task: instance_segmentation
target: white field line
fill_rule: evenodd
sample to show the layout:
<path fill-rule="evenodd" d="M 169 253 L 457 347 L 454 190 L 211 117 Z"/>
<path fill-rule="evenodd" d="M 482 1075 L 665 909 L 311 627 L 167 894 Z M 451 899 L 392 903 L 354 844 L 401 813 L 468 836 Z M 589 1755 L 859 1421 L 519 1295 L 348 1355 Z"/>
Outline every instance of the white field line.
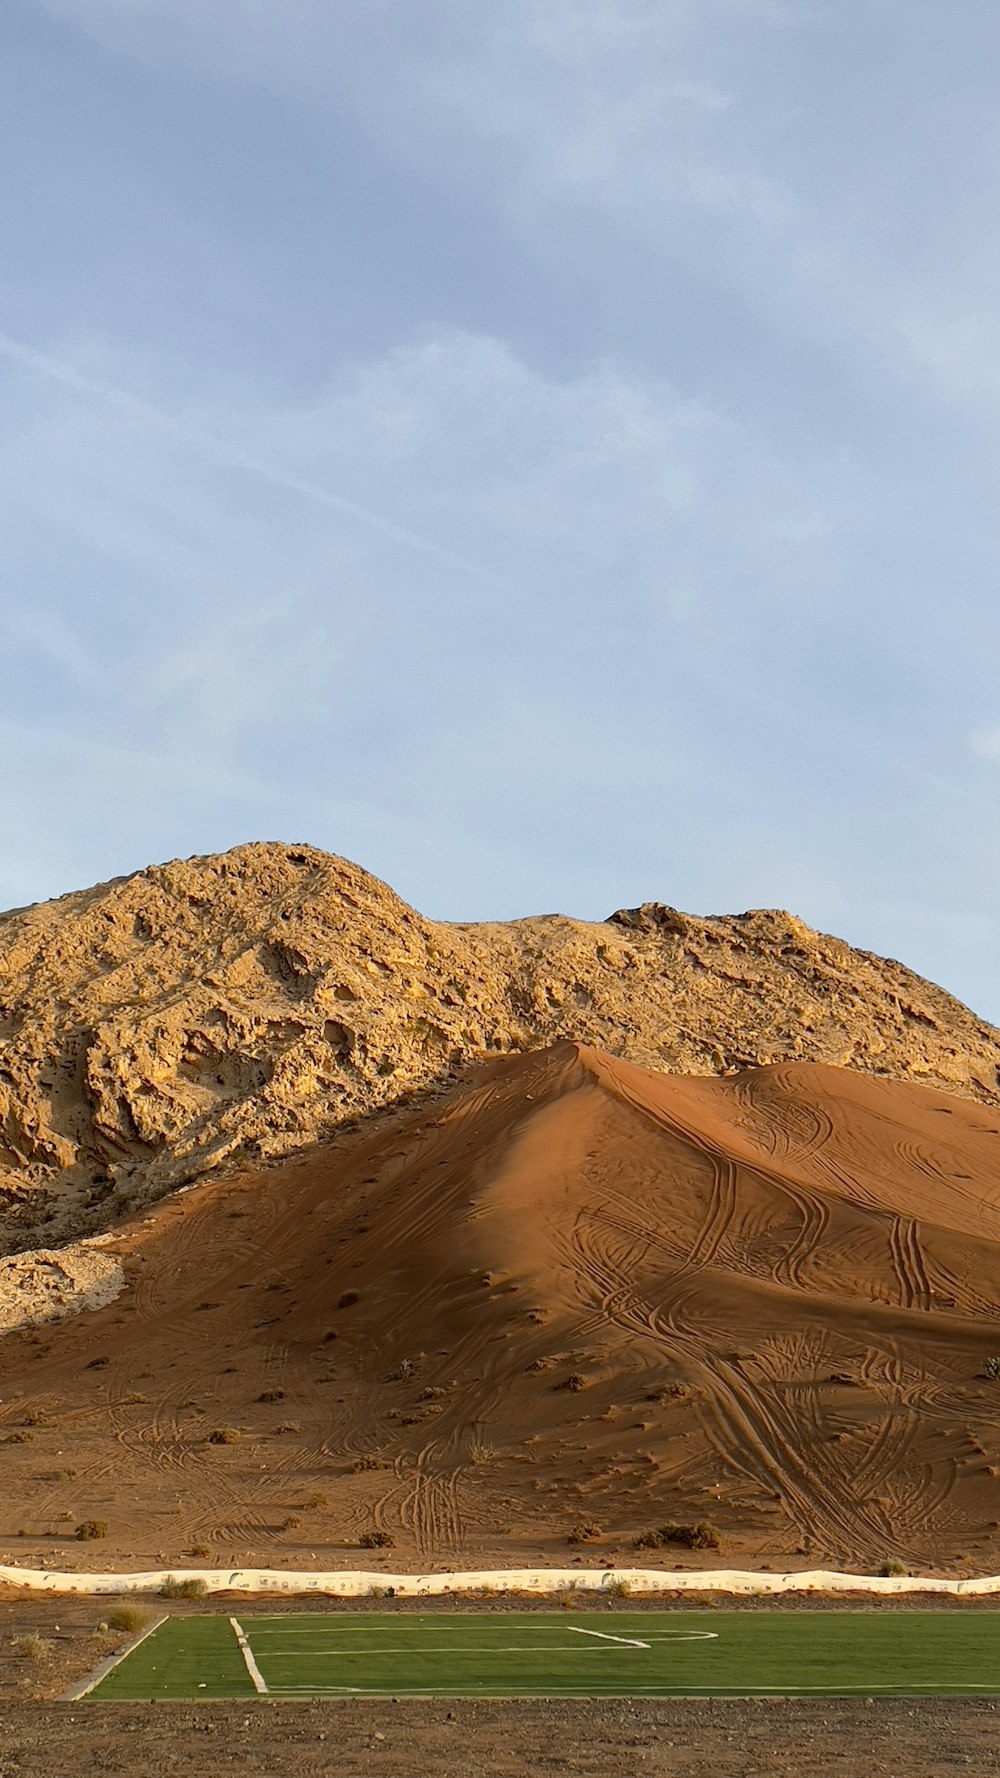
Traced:
<path fill-rule="evenodd" d="M 249 1675 L 256 1691 L 260 1694 L 266 1694 L 268 1689 L 255 1658 L 252 1650 L 240 1623 L 235 1617 L 230 1617 L 229 1621 L 236 1637 Z"/>
<path fill-rule="evenodd" d="M 120 1652 L 102 1663 L 88 1680 L 81 1686 L 66 1694 L 62 1701 L 76 1701 L 86 1696 L 100 1684 L 106 1676 L 133 1654 L 141 1644 L 167 1621 L 167 1613 L 154 1621 L 128 1642 Z"/>
<path fill-rule="evenodd" d="M 582 1627 L 569 1625 L 565 1627 L 571 1632 L 600 1639 L 608 1642 L 617 1643 L 636 1648 L 649 1650 L 650 1646 L 648 1642 L 633 1638 L 629 1638 L 589 1629 Z"/>
<path fill-rule="evenodd" d="M 252 1569 L 204 1569 L 98 1573 L 33 1569 L 12 1564 L 0 1564 L 0 1583 L 27 1590 L 90 1595 L 115 1595 L 159 1591 L 168 1579 L 202 1581 L 207 1592 L 233 1592 L 262 1595 L 292 1593 L 344 1598 L 369 1596 L 375 1588 L 391 1588 L 397 1598 L 471 1593 L 483 1589 L 544 1595 L 564 1591 L 605 1594 L 623 1584 L 634 1594 L 692 1591 L 758 1595 L 810 1592 L 861 1592 L 875 1595 L 932 1594 L 968 1597 L 1000 1594 L 1000 1574 L 958 1581 L 934 1576 L 880 1577 L 825 1570 L 766 1573 L 750 1570 L 668 1570 L 638 1569 L 600 1570 L 519 1569 L 395 1574 L 382 1571 L 312 1571 Z"/>

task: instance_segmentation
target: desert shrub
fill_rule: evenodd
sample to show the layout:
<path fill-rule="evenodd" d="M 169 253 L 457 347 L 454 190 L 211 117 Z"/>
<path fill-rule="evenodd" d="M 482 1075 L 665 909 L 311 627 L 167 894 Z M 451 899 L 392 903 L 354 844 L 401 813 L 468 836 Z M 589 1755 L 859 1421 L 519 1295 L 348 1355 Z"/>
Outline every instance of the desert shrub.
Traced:
<path fill-rule="evenodd" d="M 582 1522 L 573 1527 L 569 1533 L 567 1540 L 570 1544 L 583 1544 L 597 1542 L 602 1538 L 603 1534 L 601 1526 L 593 1522 Z"/>
<path fill-rule="evenodd" d="M 439 1400 L 446 1396 L 447 1392 L 442 1386 L 427 1386 L 421 1390 L 417 1399 L 422 1402 L 426 1402 Z"/>
<path fill-rule="evenodd" d="M 143 1607 L 135 1604 L 127 1603 L 114 1607 L 107 1612 L 104 1620 L 110 1629 L 124 1632 L 137 1633 L 150 1622 L 152 1614 Z"/>
<path fill-rule="evenodd" d="M 33 1409 L 25 1412 L 22 1418 L 23 1425 L 29 1427 L 46 1426 L 49 1422 L 49 1415 L 40 1409 Z"/>
<path fill-rule="evenodd" d="M 388 1548 L 395 1547 L 395 1540 L 391 1533 L 381 1530 L 374 1530 L 363 1534 L 359 1540 L 359 1546 L 363 1548 Z"/>
<path fill-rule="evenodd" d="M 560 1384 L 555 1386 L 573 1392 L 578 1392 L 582 1390 L 586 1387 L 586 1380 L 584 1376 L 578 1373 L 572 1373 Z"/>
<path fill-rule="evenodd" d="M 320 1492 L 317 1492 L 306 1497 L 302 1503 L 303 1510 L 318 1510 L 327 1507 L 328 1503 L 327 1496 Z"/>
<path fill-rule="evenodd" d="M 37 1633 L 32 1632 L 12 1639 L 11 1647 L 14 1654 L 18 1657 L 38 1662 L 46 1660 L 51 1653 L 51 1644 Z"/>
<path fill-rule="evenodd" d="M 78 1525 L 74 1534 L 75 1538 L 80 1541 L 87 1541 L 100 1539 L 107 1536 L 108 1528 L 105 1522 L 93 1519 L 82 1520 Z"/>
<path fill-rule="evenodd" d="M 386 1380 L 391 1382 L 408 1381 L 416 1374 L 417 1366 L 413 1359 L 403 1358 L 394 1371 L 389 1374 Z"/>
<path fill-rule="evenodd" d="M 897 1559 L 888 1559 L 881 1564 L 878 1570 L 879 1576 L 884 1578 L 895 1577 L 901 1578 L 908 1576 L 909 1571 L 904 1563 Z"/>
<path fill-rule="evenodd" d="M 190 1554 L 193 1559 L 200 1560 L 206 1560 L 212 1555 L 211 1547 L 204 1543 L 200 1542 L 192 1545 L 190 1550 Z"/>
<path fill-rule="evenodd" d="M 280 1528 L 284 1531 L 295 1529 L 300 1527 L 302 1523 L 301 1517 L 293 1513 L 286 1516 Z"/>
<path fill-rule="evenodd" d="M 386 1467 L 385 1460 L 373 1454 L 365 1454 L 356 1458 L 351 1465 L 352 1473 L 361 1473 L 369 1471 L 381 1470 Z"/>
<path fill-rule="evenodd" d="M 720 1550 L 722 1541 L 721 1536 L 715 1525 L 708 1521 L 701 1521 L 691 1524 L 683 1524 L 669 1523 L 663 1527 L 665 1541 L 678 1543 L 693 1550 Z"/>
<path fill-rule="evenodd" d="M 262 1403 L 274 1403 L 285 1399 L 285 1391 L 280 1388 L 272 1388 L 264 1391 L 258 1396 L 258 1401 Z"/>
<path fill-rule="evenodd" d="M 496 1456 L 495 1447 L 477 1440 L 468 1447 L 468 1461 L 477 1466 L 483 1466 L 492 1462 Z"/>
<path fill-rule="evenodd" d="M 231 1427 L 215 1428 L 207 1434 L 207 1442 L 214 1445 L 232 1445 L 240 1441 L 241 1434 L 238 1429 Z"/>
<path fill-rule="evenodd" d="M 661 1548 L 668 1544 L 675 1543 L 694 1550 L 717 1550 L 721 1548 L 721 1535 L 715 1526 L 706 1520 L 688 1524 L 670 1522 L 658 1528 L 645 1531 L 636 1541 L 636 1547 L 646 1549 Z"/>
<path fill-rule="evenodd" d="M 603 1589 L 607 1595 L 618 1598 L 628 1597 L 631 1592 L 631 1585 L 627 1578 L 618 1576 L 608 1582 Z"/>
<path fill-rule="evenodd" d="M 9 1444 L 21 1444 L 32 1442 L 34 1435 L 32 1431 L 21 1429 L 17 1429 L 8 1434 L 3 1442 Z"/>
<path fill-rule="evenodd" d="M 988 1378 L 993 1379 L 1000 1378 L 1000 1356 L 990 1356 L 985 1361 L 983 1367 L 983 1375 Z"/>
<path fill-rule="evenodd" d="M 201 1598 L 207 1593 L 207 1586 L 204 1580 L 198 1577 L 191 1577 L 183 1579 L 178 1579 L 172 1576 L 167 1576 L 160 1589 L 160 1595 L 165 1598 Z"/>
<path fill-rule="evenodd" d="M 298 1434 L 301 1429 L 299 1421 L 285 1421 L 278 1424 L 276 1431 L 277 1435 L 290 1434 Z"/>

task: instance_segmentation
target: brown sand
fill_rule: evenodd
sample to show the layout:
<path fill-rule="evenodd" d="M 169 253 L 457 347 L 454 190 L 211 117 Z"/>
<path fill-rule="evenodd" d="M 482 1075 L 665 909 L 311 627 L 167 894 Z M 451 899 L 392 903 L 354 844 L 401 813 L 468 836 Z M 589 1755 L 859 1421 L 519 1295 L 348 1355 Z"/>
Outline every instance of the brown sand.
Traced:
<path fill-rule="evenodd" d="M 703 1566 L 706 1557 L 675 1549 L 638 1556 L 636 1535 L 665 1521 L 713 1520 L 722 1534 L 721 1566 L 876 1566 L 887 1559 L 954 1574 L 1000 1570 L 1000 1383 L 981 1376 L 986 1357 L 1000 1352 L 1000 1118 L 993 1108 L 809 1063 L 756 1069 L 728 1079 L 667 1078 L 570 1044 L 494 1063 L 429 1106 L 387 1113 L 274 1170 L 206 1184 L 163 1203 L 115 1241 L 129 1284 L 115 1305 L 0 1343 L 0 1558 L 59 1567 L 202 1565 L 468 1567 L 605 1562 Z M 76 1542 L 82 1519 L 105 1521 L 105 1540 Z M 384 1531 L 396 1547 L 361 1551 L 360 1537 Z M 208 1434 L 231 1427 L 239 1440 L 213 1444 Z"/>

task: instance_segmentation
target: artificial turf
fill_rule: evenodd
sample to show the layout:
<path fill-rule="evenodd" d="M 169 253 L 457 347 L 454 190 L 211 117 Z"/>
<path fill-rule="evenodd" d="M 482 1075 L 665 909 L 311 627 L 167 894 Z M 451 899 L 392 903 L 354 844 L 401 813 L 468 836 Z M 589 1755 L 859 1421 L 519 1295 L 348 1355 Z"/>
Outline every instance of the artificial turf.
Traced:
<path fill-rule="evenodd" d="M 695 1611 L 379 1614 L 343 1612 L 270 1616 L 234 1612 L 269 1695 L 291 1699 L 352 1696 L 519 1697 L 1000 1694 L 1000 1612 L 888 1612 L 871 1611 Z M 96 1700 L 251 1698 L 258 1691 L 228 1614 L 167 1619 L 87 1694 Z"/>

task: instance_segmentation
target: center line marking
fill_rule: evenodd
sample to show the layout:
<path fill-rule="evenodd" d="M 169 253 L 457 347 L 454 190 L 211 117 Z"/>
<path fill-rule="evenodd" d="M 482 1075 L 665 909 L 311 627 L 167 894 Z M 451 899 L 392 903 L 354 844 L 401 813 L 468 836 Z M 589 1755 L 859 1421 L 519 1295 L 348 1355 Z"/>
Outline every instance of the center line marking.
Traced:
<path fill-rule="evenodd" d="M 577 1626 L 567 1625 L 567 1629 L 575 1633 L 591 1636 L 612 1642 L 643 1649 L 649 1649 L 650 1644 L 644 1641 L 597 1631 Z"/>

